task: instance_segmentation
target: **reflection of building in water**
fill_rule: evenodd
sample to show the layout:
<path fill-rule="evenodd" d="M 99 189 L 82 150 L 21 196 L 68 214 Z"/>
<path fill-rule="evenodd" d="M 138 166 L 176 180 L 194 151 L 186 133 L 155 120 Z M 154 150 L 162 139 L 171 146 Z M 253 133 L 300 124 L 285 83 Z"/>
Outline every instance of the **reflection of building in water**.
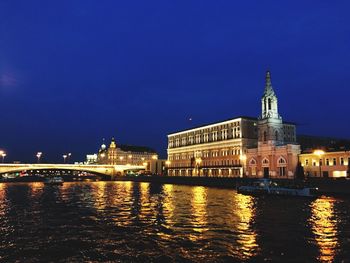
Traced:
<path fill-rule="evenodd" d="M 163 207 L 163 211 L 164 217 L 167 223 L 172 225 L 174 223 L 173 219 L 174 211 L 173 194 L 174 196 L 173 189 L 173 185 L 171 184 L 164 184 L 163 187 L 164 195 L 164 199 L 162 203 Z"/>
<path fill-rule="evenodd" d="M 194 186 L 196 187 L 192 187 L 192 195 L 191 202 L 193 219 L 192 222 L 193 231 L 197 232 L 202 233 L 208 230 L 207 223 L 207 192 L 207 188 L 206 187 L 198 186 Z M 201 236 L 190 235 L 190 237 L 189 237 L 192 241 L 197 240 L 201 238 Z"/>
<path fill-rule="evenodd" d="M 242 260 L 250 258 L 256 255 L 258 250 L 257 237 L 256 233 L 252 227 L 252 223 L 254 220 L 255 214 L 255 210 L 253 202 L 254 198 L 253 197 L 239 194 L 235 194 L 235 206 L 234 208 L 236 213 L 240 220 L 236 225 L 238 234 L 237 239 L 238 246 L 237 249 L 237 253 Z"/>
<path fill-rule="evenodd" d="M 334 204 L 335 200 L 331 198 L 320 198 L 311 203 L 311 211 L 312 215 L 310 221 L 313 232 L 315 236 L 315 240 L 319 248 L 320 254 L 318 259 L 323 262 L 333 262 L 338 244 L 337 234 L 338 236 L 337 227 L 337 222 L 335 216 L 334 208 Z"/>
<path fill-rule="evenodd" d="M 30 189 L 29 187 L 30 194 L 32 198 L 39 198 L 43 191 L 43 184 L 40 182 L 33 182 L 29 184 Z"/>

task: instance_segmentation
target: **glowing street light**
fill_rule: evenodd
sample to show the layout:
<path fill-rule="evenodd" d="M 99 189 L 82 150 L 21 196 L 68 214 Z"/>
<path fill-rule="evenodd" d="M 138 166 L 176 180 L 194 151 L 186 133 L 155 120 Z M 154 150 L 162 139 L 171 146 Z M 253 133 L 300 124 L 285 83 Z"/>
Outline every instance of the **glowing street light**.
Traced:
<path fill-rule="evenodd" d="M 42 157 L 42 152 L 38 152 L 36 155 L 38 163 L 40 163 L 41 155 Z"/>
<path fill-rule="evenodd" d="M 66 159 L 68 156 L 69 155 L 65 154 L 62 156 L 64 160 L 64 163 L 66 163 Z"/>
<path fill-rule="evenodd" d="M 321 160 L 322 156 L 326 153 L 322 150 L 315 150 L 313 153 L 319 157 L 319 173 L 321 178 L 322 174 L 321 176 L 322 173 L 321 169 L 322 163 L 322 158 Z"/>
<path fill-rule="evenodd" d="M 245 174 L 244 168 L 246 161 L 247 158 L 246 155 L 240 155 L 239 159 L 240 159 L 241 162 L 242 160 L 242 176 L 246 175 Z"/>
<path fill-rule="evenodd" d="M 73 154 L 69 153 L 68 152 L 67 161 L 69 163 L 71 155 Z"/>
<path fill-rule="evenodd" d="M 201 175 L 200 174 L 200 169 L 199 169 L 201 162 L 202 164 L 202 159 L 200 158 L 196 158 L 195 161 L 197 169 L 197 176 Z"/>
<path fill-rule="evenodd" d="M 2 161 L 3 164 L 4 162 L 4 160 L 7 155 L 5 152 L 1 151 Z"/>

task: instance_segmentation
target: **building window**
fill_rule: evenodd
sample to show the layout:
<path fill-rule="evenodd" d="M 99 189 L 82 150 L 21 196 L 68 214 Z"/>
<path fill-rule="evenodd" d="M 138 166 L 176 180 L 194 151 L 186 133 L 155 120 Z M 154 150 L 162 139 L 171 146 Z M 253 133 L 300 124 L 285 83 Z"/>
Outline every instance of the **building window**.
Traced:
<path fill-rule="evenodd" d="M 329 159 L 326 159 L 326 165 L 329 166 Z"/>
<path fill-rule="evenodd" d="M 266 142 L 267 138 L 267 133 L 268 132 L 264 131 L 263 136 L 263 141 Z"/>
<path fill-rule="evenodd" d="M 286 167 L 279 167 L 279 172 L 280 176 L 286 176 Z"/>
<path fill-rule="evenodd" d="M 192 144 L 193 144 L 193 136 L 189 136 L 189 143 Z"/>
<path fill-rule="evenodd" d="M 305 159 L 305 166 L 308 166 L 309 164 L 309 160 L 307 159 Z"/>
<path fill-rule="evenodd" d="M 221 131 L 221 139 L 223 140 L 227 139 L 227 129 L 225 129 Z"/>
<path fill-rule="evenodd" d="M 344 165 L 344 158 L 340 158 L 340 165 Z"/>
<path fill-rule="evenodd" d="M 336 158 L 333 158 L 333 164 L 334 166 L 337 165 Z"/>
<path fill-rule="evenodd" d="M 322 166 L 323 164 L 322 159 L 319 160 L 319 165 Z"/>
<path fill-rule="evenodd" d="M 198 145 L 201 141 L 200 135 L 196 135 L 196 142 Z"/>
<path fill-rule="evenodd" d="M 271 110 L 271 98 L 269 98 L 268 101 L 268 110 Z"/>
<path fill-rule="evenodd" d="M 213 131 L 215 132 L 212 132 L 212 141 L 217 141 L 217 131 Z"/>
<path fill-rule="evenodd" d="M 208 142 L 209 138 L 209 137 L 208 133 L 205 133 L 203 137 L 204 142 Z"/>

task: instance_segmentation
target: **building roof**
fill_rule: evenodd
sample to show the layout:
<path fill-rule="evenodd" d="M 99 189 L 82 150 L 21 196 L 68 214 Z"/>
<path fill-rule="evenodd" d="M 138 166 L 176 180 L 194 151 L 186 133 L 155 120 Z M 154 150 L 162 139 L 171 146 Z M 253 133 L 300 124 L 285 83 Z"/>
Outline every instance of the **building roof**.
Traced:
<path fill-rule="evenodd" d="M 141 146 L 125 145 L 118 145 L 118 149 L 119 147 L 122 151 L 129 152 L 141 152 L 152 153 L 157 154 L 155 150 L 149 147 L 145 146 Z"/>
<path fill-rule="evenodd" d="M 207 126 L 214 125 L 220 125 L 222 123 L 232 121 L 238 119 L 246 119 L 256 121 L 258 120 L 258 118 L 246 116 L 237 116 L 237 117 L 224 120 L 216 122 L 214 122 L 202 125 L 197 126 L 190 128 L 169 133 L 168 135 L 173 135 L 177 133 L 189 131 L 200 128 L 203 128 Z"/>
<path fill-rule="evenodd" d="M 316 136 L 304 135 L 298 135 L 297 138 L 298 143 L 300 143 L 301 147 L 302 153 L 312 153 L 315 149 L 320 149 L 324 150 L 328 152 L 341 151 L 346 151 L 350 150 L 350 139 L 335 138 L 329 137 Z"/>

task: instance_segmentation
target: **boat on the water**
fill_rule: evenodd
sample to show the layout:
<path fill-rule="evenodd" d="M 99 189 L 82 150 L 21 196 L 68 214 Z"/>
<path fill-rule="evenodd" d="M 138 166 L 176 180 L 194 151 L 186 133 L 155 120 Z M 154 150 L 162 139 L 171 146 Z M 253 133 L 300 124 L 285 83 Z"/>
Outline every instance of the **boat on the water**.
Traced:
<path fill-rule="evenodd" d="M 58 176 L 49 176 L 51 177 L 46 177 L 44 181 L 44 184 L 53 185 L 62 185 L 64 181 L 62 177 Z"/>
<path fill-rule="evenodd" d="M 238 187 L 237 190 L 238 193 L 253 195 L 268 195 L 287 196 L 291 196 L 312 197 L 317 196 L 318 188 L 311 187 L 295 186 L 281 186 L 271 180 L 267 179 L 259 179 L 255 181 L 250 185 L 243 185 Z"/>

